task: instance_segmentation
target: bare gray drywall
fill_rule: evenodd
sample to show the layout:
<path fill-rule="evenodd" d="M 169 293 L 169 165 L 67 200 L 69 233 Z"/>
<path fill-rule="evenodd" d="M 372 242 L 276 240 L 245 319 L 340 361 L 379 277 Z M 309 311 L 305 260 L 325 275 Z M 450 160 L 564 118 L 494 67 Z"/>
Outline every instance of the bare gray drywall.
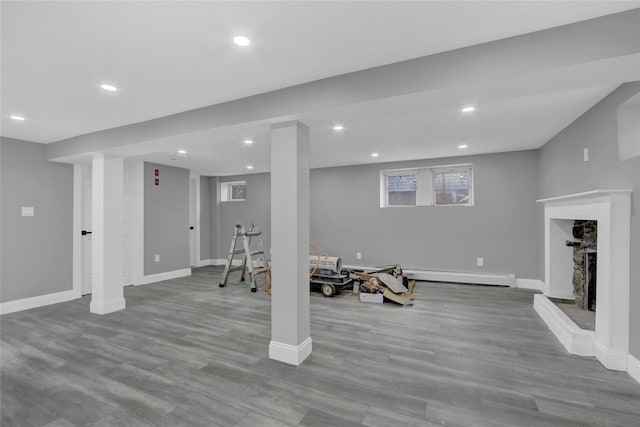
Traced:
<path fill-rule="evenodd" d="M 536 191 L 537 155 L 534 150 L 499 154 L 321 169 L 311 170 L 311 240 L 319 246 L 323 253 L 341 257 L 345 264 L 370 266 L 383 264 L 400 263 L 405 269 L 445 270 L 465 272 L 512 273 L 521 278 L 538 279 L 538 251 L 535 242 L 540 231 L 535 201 Z M 380 208 L 380 171 L 386 169 L 434 166 L 461 163 L 473 163 L 475 205 L 471 207 L 456 206 Z M 484 267 L 476 267 L 477 257 L 484 257 Z M 356 252 L 362 252 L 362 260 L 356 260 Z"/>
<path fill-rule="evenodd" d="M 190 267 L 189 252 L 189 202 L 190 170 L 150 163 L 144 163 L 144 275 L 150 275 L 184 269 Z M 155 185 L 155 169 L 159 170 L 159 186 Z M 160 255 L 160 262 L 155 262 L 155 254 Z"/>
<path fill-rule="evenodd" d="M 4 302 L 64 291 L 72 290 L 73 166 L 47 161 L 45 146 L 41 144 L 0 137 L 1 164 L 0 168 L 1 180 L 1 246 L 0 301 Z M 34 217 L 21 217 L 21 207 L 34 207 Z"/>
<path fill-rule="evenodd" d="M 200 237 L 200 260 L 206 260 L 211 259 L 211 234 L 210 219 L 211 215 L 210 192 L 210 181 L 209 177 L 200 176 L 200 224 L 198 225 Z"/>
<path fill-rule="evenodd" d="M 512 273 L 522 278 L 539 279 L 539 253 L 537 243 L 541 227 L 536 203 L 537 189 L 537 151 L 523 151 L 509 153 L 441 159 L 316 169 L 311 171 L 311 241 L 317 244 L 324 253 L 341 257 L 346 265 L 377 265 L 399 262 L 405 268 L 497 273 Z M 475 207 L 412 207 L 379 208 L 380 170 L 389 169 L 454 164 L 469 163 L 474 164 Z M 256 221 L 264 231 L 266 248 L 270 241 L 270 182 L 268 173 L 220 178 L 221 181 L 247 180 L 247 202 L 223 202 L 220 209 L 222 246 L 217 258 L 225 258 L 228 250 L 228 239 L 235 223 Z M 476 257 L 484 257 L 484 267 L 476 267 Z M 362 252 L 363 260 L 356 260 L 356 252 Z"/>
<path fill-rule="evenodd" d="M 617 107 L 640 91 L 640 82 L 631 82 L 621 86 L 544 145 L 539 151 L 539 199 L 582 192 L 597 189 L 632 189 L 631 236 L 631 286 L 630 351 L 633 356 L 640 359 L 640 262 L 640 185 L 640 158 L 637 157 L 623 161 L 619 160 L 617 121 Z M 589 162 L 585 163 L 583 159 L 583 148 L 589 148 Z M 543 256 L 544 246 L 540 245 L 540 256 Z"/>
<path fill-rule="evenodd" d="M 257 224 L 263 232 L 262 238 L 265 250 L 268 254 L 270 250 L 270 224 L 271 220 L 270 203 L 270 173 L 243 175 L 217 178 L 218 184 L 213 186 L 212 191 L 219 191 L 219 184 L 232 181 L 246 181 L 246 201 L 234 201 L 220 202 L 218 206 L 218 223 L 217 254 L 216 259 L 227 259 L 232 234 L 236 223 L 242 223 L 248 228 L 252 222 Z"/>

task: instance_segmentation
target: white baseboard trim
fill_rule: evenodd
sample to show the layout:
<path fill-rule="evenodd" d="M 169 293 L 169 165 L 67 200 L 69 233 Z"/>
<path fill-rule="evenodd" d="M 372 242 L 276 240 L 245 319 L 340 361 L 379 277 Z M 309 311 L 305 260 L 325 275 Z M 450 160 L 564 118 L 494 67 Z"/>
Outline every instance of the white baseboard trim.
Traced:
<path fill-rule="evenodd" d="M 80 293 L 72 289 L 70 290 L 53 293 L 37 296 L 11 301 L 0 303 L 0 315 L 26 310 L 43 306 L 69 301 L 80 297 Z"/>
<path fill-rule="evenodd" d="M 177 270 L 166 272 L 150 275 L 146 275 L 141 278 L 140 282 L 134 285 L 143 285 L 157 282 L 167 280 L 188 276 L 192 275 L 191 268 L 184 268 L 186 269 Z"/>
<path fill-rule="evenodd" d="M 200 260 L 196 262 L 196 267 L 201 267 L 213 265 L 212 263 L 217 260 L 209 259 L 205 259 L 207 260 Z"/>
<path fill-rule="evenodd" d="M 515 275 L 511 274 L 491 273 L 470 273 L 460 272 L 440 271 L 418 270 L 403 270 L 404 274 L 410 279 L 432 281 L 475 284 L 490 285 L 514 287 L 516 282 Z"/>
<path fill-rule="evenodd" d="M 547 325 L 551 331 L 565 347 L 569 353 L 584 356 L 595 356 L 595 341 L 596 337 L 595 332 L 581 329 L 559 308 L 550 300 L 545 296 L 541 294 L 535 294 L 533 308 Z"/>
<path fill-rule="evenodd" d="M 631 377 L 635 379 L 639 384 L 640 382 L 640 361 L 630 354 L 628 355 L 627 370 L 627 371 Z"/>
<path fill-rule="evenodd" d="M 545 293 L 547 289 L 546 284 L 542 281 L 538 279 L 534 279 L 516 278 L 515 287 L 519 289 L 523 289 L 538 290 Z"/>
<path fill-rule="evenodd" d="M 208 265 L 217 266 L 222 266 L 226 265 L 227 261 L 227 259 L 212 259 L 210 264 Z M 237 258 L 239 259 L 234 259 L 232 262 L 232 266 L 240 266 L 242 262 L 242 258 Z M 253 265 L 253 267 L 256 268 L 262 267 L 263 265 L 262 263 L 258 263 L 256 259 L 252 259 Z"/>
<path fill-rule="evenodd" d="M 619 353 L 609 350 L 596 340 L 594 348 L 595 350 L 595 356 L 606 368 L 610 370 L 623 371 L 627 371 L 628 365 L 628 353 Z"/>
<path fill-rule="evenodd" d="M 90 313 L 102 315 L 121 310 L 126 307 L 126 303 L 124 298 L 118 298 L 113 300 L 107 301 L 97 301 L 92 299 L 90 303 Z"/>
<path fill-rule="evenodd" d="M 297 366 L 301 364 L 312 352 L 312 341 L 311 337 L 309 337 L 297 346 L 287 344 L 273 341 L 270 342 L 269 347 L 269 358 L 289 364 Z"/>

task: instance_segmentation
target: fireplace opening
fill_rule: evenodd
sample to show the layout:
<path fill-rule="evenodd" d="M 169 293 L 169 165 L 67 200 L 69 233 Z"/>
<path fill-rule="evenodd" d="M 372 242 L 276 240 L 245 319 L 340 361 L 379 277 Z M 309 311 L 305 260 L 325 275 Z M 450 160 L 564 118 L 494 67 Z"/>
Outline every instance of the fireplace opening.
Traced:
<path fill-rule="evenodd" d="M 563 242 L 572 253 L 564 262 L 568 263 L 566 281 L 571 281 L 572 287 L 571 296 L 561 297 L 549 297 L 549 299 L 583 330 L 595 330 L 596 292 L 597 260 L 597 220 L 568 220 L 566 238 L 571 238 Z"/>
<path fill-rule="evenodd" d="M 573 249 L 573 276 L 572 280 L 574 297 L 577 308 L 596 312 L 597 243 L 597 221 L 591 220 L 575 220 L 572 229 L 573 240 L 567 240 L 565 244 Z"/>

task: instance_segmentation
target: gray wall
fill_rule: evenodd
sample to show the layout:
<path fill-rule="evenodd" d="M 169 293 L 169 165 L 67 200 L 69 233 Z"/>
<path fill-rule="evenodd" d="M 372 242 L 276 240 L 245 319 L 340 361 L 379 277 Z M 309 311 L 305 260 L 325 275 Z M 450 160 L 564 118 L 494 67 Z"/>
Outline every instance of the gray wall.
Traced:
<path fill-rule="evenodd" d="M 469 272 L 512 273 L 524 278 L 538 278 L 538 251 L 535 242 L 540 231 L 535 201 L 536 193 L 537 155 L 535 150 L 500 154 L 320 169 L 311 171 L 311 240 L 319 246 L 323 253 L 341 257 L 345 264 L 368 265 L 399 263 L 406 269 L 448 270 Z M 380 170 L 389 169 L 453 164 L 473 163 L 475 206 L 411 207 L 379 208 Z M 476 257 L 484 257 L 484 267 L 476 267 Z M 356 252 L 362 252 L 362 260 L 355 260 Z"/>
<path fill-rule="evenodd" d="M 212 236 L 210 223 L 211 211 L 211 205 L 210 201 L 211 197 L 210 182 L 210 177 L 200 177 L 200 224 L 198 225 L 200 237 L 200 260 L 206 260 L 211 259 L 211 246 Z"/>
<path fill-rule="evenodd" d="M 617 135 L 617 109 L 619 105 L 640 91 L 640 81 L 623 85 L 583 115 L 544 145 L 539 151 L 539 197 L 544 198 L 598 189 L 632 189 L 631 248 L 631 317 L 630 321 L 631 341 L 631 354 L 640 359 L 640 262 L 640 179 L 640 157 L 619 162 Z M 583 151 L 584 147 L 589 147 L 590 160 L 587 164 L 583 160 Z M 539 251 L 542 257 L 544 248 L 541 244 Z"/>
<path fill-rule="evenodd" d="M 4 302 L 68 290 L 72 288 L 73 165 L 54 163 L 46 160 L 44 145 L 30 142 L 0 137 L 1 211 L 1 246 L 0 301 Z M 21 217 L 21 209 L 24 205 L 35 207 L 35 217 Z"/>
<path fill-rule="evenodd" d="M 317 244 L 323 253 L 342 257 L 344 264 L 375 265 L 400 262 L 404 268 L 465 271 L 469 272 L 512 273 L 524 278 L 539 279 L 537 236 L 541 232 L 536 203 L 537 189 L 537 151 L 522 151 L 509 153 L 454 158 L 317 169 L 311 170 L 311 241 Z M 474 163 L 475 207 L 459 207 L 379 208 L 379 175 L 381 170 L 387 169 L 453 164 Z M 221 181 L 247 180 L 247 202 L 221 202 L 221 247 L 216 258 L 225 258 L 228 250 L 228 238 L 236 222 L 250 223 L 255 220 L 265 232 L 265 246 L 268 251 L 270 239 L 270 181 L 268 173 L 220 178 Z M 476 257 L 484 257 L 485 267 L 476 267 Z M 362 260 L 355 260 L 356 251 L 363 254 Z"/>
<path fill-rule="evenodd" d="M 189 268 L 189 222 L 189 192 L 190 174 L 189 170 L 150 163 L 145 163 L 144 168 L 144 274 L 149 275 Z M 154 186 L 154 171 L 157 167 L 159 174 L 160 186 Z M 155 253 L 160 255 L 160 262 L 154 262 Z"/>
<path fill-rule="evenodd" d="M 218 195 L 219 187 L 219 179 L 215 177 L 208 177 L 210 195 L 209 199 L 210 207 L 210 214 L 209 223 L 211 235 L 210 238 L 210 251 L 211 259 L 217 259 L 222 257 L 221 249 L 222 245 L 219 237 L 221 232 L 220 217 L 221 217 L 220 213 Z"/>
<path fill-rule="evenodd" d="M 212 194 L 211 200 L 217 199 L 218 187 L 220 183 L 234 181 L 246 181 L 246 189 L 247 195 L 245 201 L 236 201 L 220 202 L 218 206 L 217 235 L 215 245 L 217 252 L 216 259 L 227 259 L 232 234 L 236 223 L 242 223 L 248 228 L 253 221 L 264 231 L 262 238 L 265 250 L 268 254 L 270 250 L 270 224 L 271 220 L 270 203 L 270 173 L 261 174 L 243 175 L 227 177 L 212 178 L 218 183 L 211 186 Z"/>

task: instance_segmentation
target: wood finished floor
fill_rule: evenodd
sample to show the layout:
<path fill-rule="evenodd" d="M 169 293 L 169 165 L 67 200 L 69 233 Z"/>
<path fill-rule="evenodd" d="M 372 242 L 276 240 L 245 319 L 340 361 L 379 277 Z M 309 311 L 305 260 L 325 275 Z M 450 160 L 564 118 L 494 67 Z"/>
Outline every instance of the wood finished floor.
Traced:
<path fill-rule="evenodd" d="M 262 292 L 251 294 L 245 286 L 232 282 L 225 289 L 217 288 L 221 267 L 195 268 L 193 276 L 124 290 L 128 309 L 103 316 L 89 314 L 89 298 L 1 316 L 1 426 L 402 426 L 640 426 L 640 385 L 625 373 L 608 371 L 594 359 L 568 355 L 532 309 L 533 293 L 514 289 L 422 282 L 415 287 L 415 307 L 361 303 L 351 294 L 329 299 L 315 293 L 311 295 L 313 353 L 299 368 L 268 360 L 270 298 Z"/>

